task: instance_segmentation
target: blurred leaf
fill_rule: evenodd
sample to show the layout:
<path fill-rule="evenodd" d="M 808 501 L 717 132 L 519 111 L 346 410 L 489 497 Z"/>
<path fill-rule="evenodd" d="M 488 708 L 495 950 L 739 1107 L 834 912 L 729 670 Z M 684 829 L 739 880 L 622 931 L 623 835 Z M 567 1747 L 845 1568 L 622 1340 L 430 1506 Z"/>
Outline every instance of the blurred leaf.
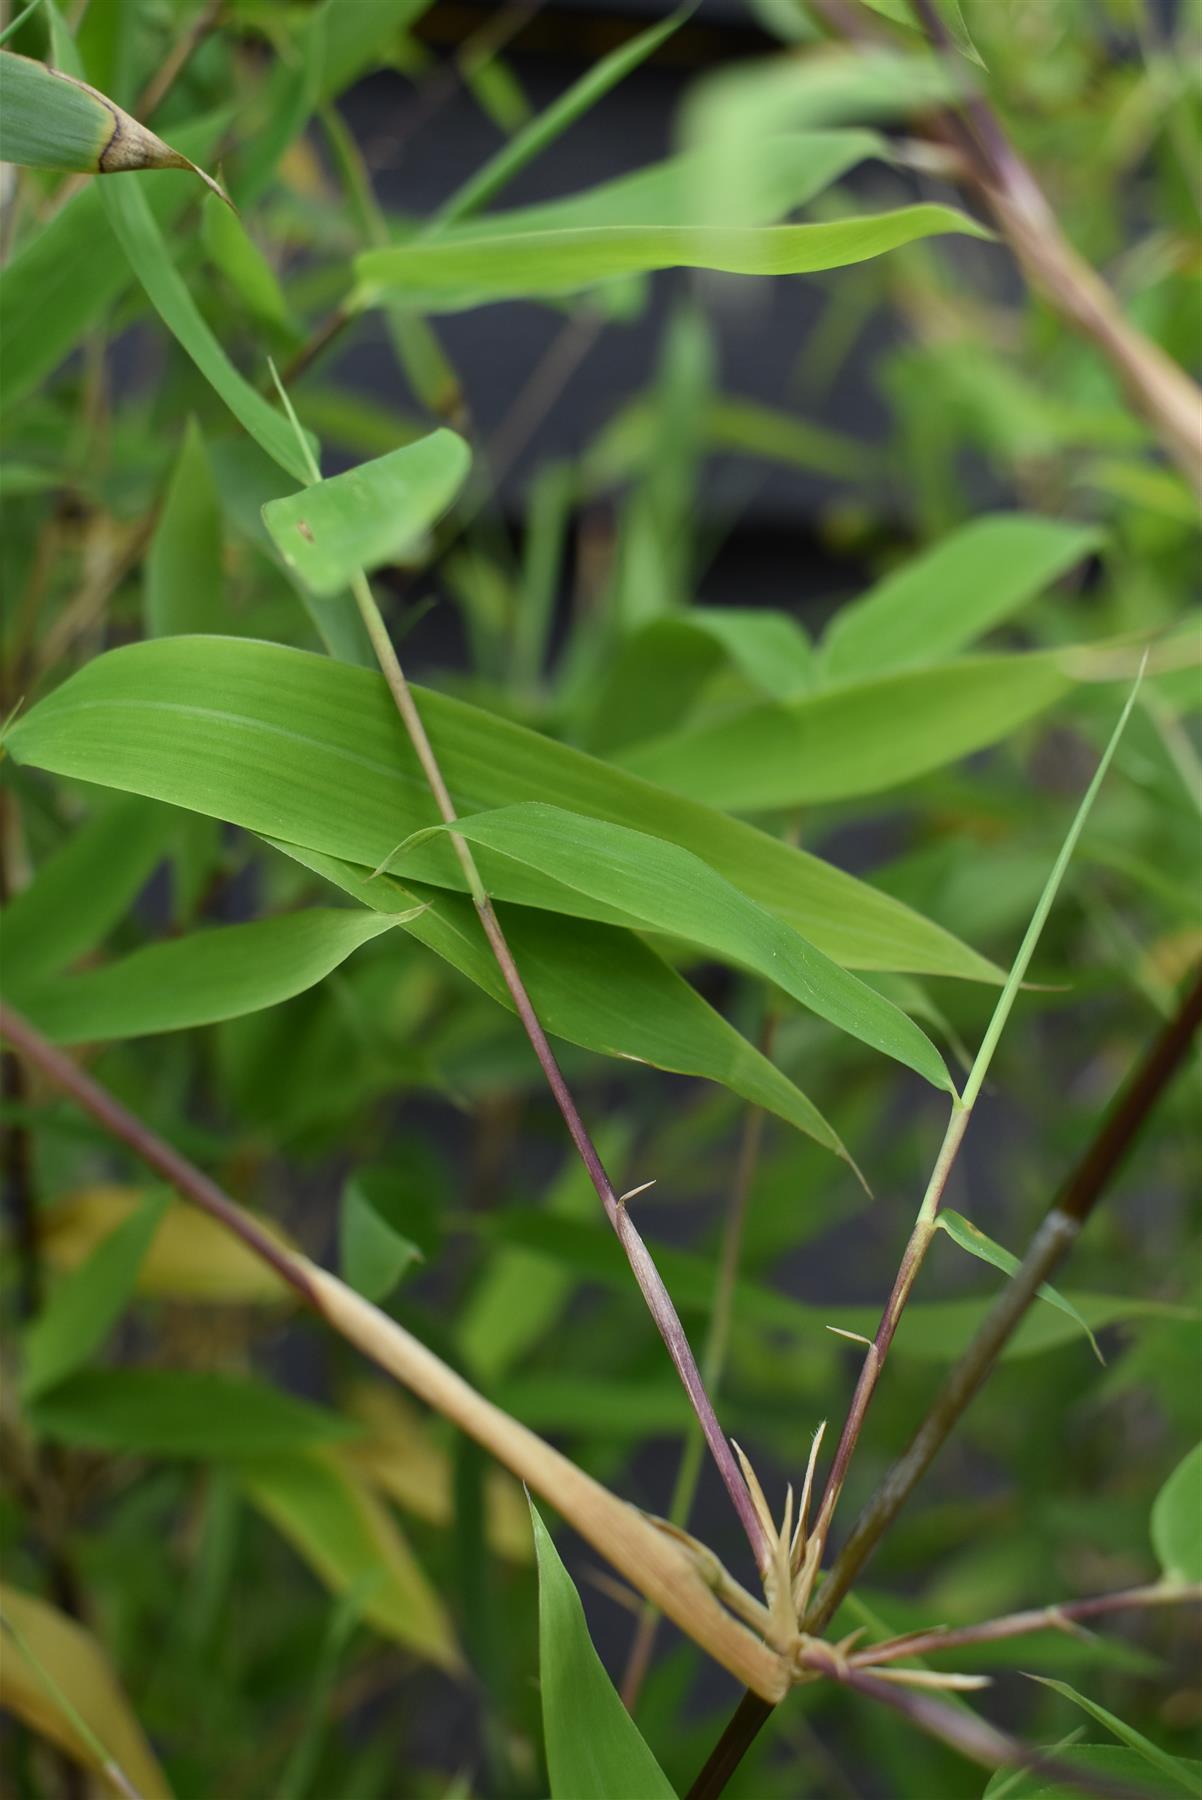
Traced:
<path fill-rule="evenodd" d="M 436 1424 L 428 1421 L 394 1384 L 375 1383 L 358 1385 L 349 1395 L 348 1412 L 363 1428 L 362 1436 L 346 1448 L 347 1461 L 402 1509 L 443 1528 L 454 1525 L 454 1492 L 451 1456 L 435 1436 Z M 526 1563 L 532 1559 L 528 1509 L 520 1485 L 504 1470 L 492 1464 L 484 1474 L 485 1533 L 491 1549 L 511 1562 Z"/>
<path fill-rule="evenodd" d="M 780 1116 L 842 1157 L 847 1154 L 836 1132 L 801 1091 L 640 940 L 626 932 L 522 908 L 501 908 L 504 929 L 541 1022 L 549 1033 L 601 1053 L 714 1080 Z M 426 888 L 410 893 L 396 881 L 277 840 L 277 848 L 361 901 L 392 916 L 396 910 L 410 911 L 417 896 L 427 905 L 403 927 L 512 1012 L 514 1004 L 468 899 Z"/>
<path fill-rule="evenodd" d="M 437 820 L 382 676 L 280 646 L 207 637 L 132 645 L 97 657 L 15 722 L 4 741 L 13 760 L 158 797 L 372 869 L 408 834 Z M 656 835 L 693 851 L 843 965 L 996 980 L 997 970 L 939 928 L 836 868 L 704 806 L 692 806 L 602 762 L 450 697 L 418 688 L 414 695 L 451 792 L 464 811 L 541 799 Z M 569 889 L 516 875 L 493 888 L 499 898 L 572 907 Z M 426 847 L 432 879 L 462 886 L 449 846 Z M 865 706 L 865 725 L 880 743 L 882 722 Z M 1032 701 L 1023 666 L 1018 680 L 1024 703 Z M 1058 693 L 1065 678 L 1048 671 L 1045 682 Z"/>
<path fill-rule="evenodd" d="M 1147 1764 L 1189 1793 L 1202 1794 L 1202 1768 L 1172 1756 L 1096 1702 L 1059 1680 L 1042 1676 L 1031 1676 L 1036 1680 L 1079 1707 L 1119 1738 Z"/>
<path fill-rule="evenodd" d="M 298 330 L 274 267 L 251 236 L 240 214 L 210 195 L 205 201 L 202 216 L 202 237 L 208 257 L 228 283 L 252 320 L 288 338 L 296 335 Z"/>
<path fill-rule="evenodd" d="M 936 1217 L 936 1227 L 946 1232 L 954 1242 L 971 1255 L 1012 1276 L 1021 1266 L 1020 1259 L 999 1245 L 978 1227 L 954 1209 L 943 1208 Z M 1050 1283 L 1042 1283 L 1037 1292 L 1038 1296 L 1073 1318 L 1088 1339 L 1098 1361 L 1104 1363 L 1095 1335 L 1073 1306 Z"/>
<path fill-rule="evenodd" d="M 1075 1744 L 1050 1747 L 1043 1753 L 1079 1776 L 1081 1785 L 1058 1782 L 1043 1772 L 999 1770 L 990 1780 L 981 1800 L 1074 1800 L 1091 1780 L 1138 1792 L 1148 1792 L 1157 1796 L 1177 1794 L 1181 1791 L 1181 1778 L 1202 1775 L 1202 1763 L 1173 1758 L 1179 1769 L 1173 1776 L 1151 1770 L 1145 1759 L 1133 1750 L 1112 1746 Z"/>
<path fill-rule="evenodd" d="M 300 493 L 267 503 L 262 510 L 265 523 L 286 564 L 319 596 L 329 597 L 341 592 L 359 569 L 369 570 L 397 559 L 445 511 L 466 479 L 471 455 L 463 439 L 443 429 L 375 460 L 310 486 Z"/>
<path fill-rule="evenodd" d="M 841 608 L 827 630 L 818 656 L 823 674 L 832 681 L 845 681 L 941 660 L 965 647 L 1004 620 L 1088 555 L 1100 540 L 1096 529 L 1032 515 L 1004 514 L 980 517 L 941 539 L 935 546 L 907 562 L 860 599 Z"/>
<path fill-rule="evenodd" d="M 147 1194 L 136 1211 L 94 1249 L 89 1258 L 58 1284 L 23 1339 L 25 1364 L 22 1394 L 29 1405 L 83 1364 L 101 1347 L 132 1297 L 141 1264 L 156 1230 L 171 1201 L 170 1193 Z"/>
<path fill-rule="evenodd" d="M 627 915 L 632 924 L 679 937 L 764 976 L 805 1007 L 861 1041 L 915 1069 L 936 1087 L 951 1089 L 951 1081 L 934 1046 L 906 1015 L 755 903 L 689 851 L 649 835 L 537 802 L 461 817 L 456 828 L 468 841 L 529 865 Z"/>
<path fill-rule="evenodd" d="M 696 229 L 676 226 L 579 228 L 489 237 L 422 240 L 361 252 L 353 262 L 357 285 L 348 304 L 361 311 L 396 297 L 425 312 L 451 312 L 507 299 L 562 296 L 622 276 L 671 268 L 705 269 L 742 276 L 779 276 L 804 274 L 862 262 L 919 239 L 949 233 L 988 238 L 991 233 L 954 208 L 921 203 L 889 212 L 814 224 Z"/>
<path fill-rule="evenodd" d="M 152 944 L 110 964 L 46 985 L 15 989 L 19 1004 L 52 1041 L 66 1043 L 139 1036 L 217 1022 L 273 1006 L 315 985 L 357 949 L 401 921 L 356 911 L 315 908 L 244 924 L 212 927 L 185 937 Z"/>
<path fill-rule="evenodd" d="M 96 1741 L 144 1800 L 171 1800 L 171 1788 L 98 1640 L 85 1628 L 45 1601 L 5 1584 L 0 1586 L 0 1635 L 7 1637 L 3 1623 L 9 1620 L 84 1726 L 82 1732 L 39 1672 L 9 1639 L 0 1660 L 0 1705 L 39 1734 L 58 1745 L 85 1768 L 101 1774 L 105 1765 L 94 1749 Z"/>
<path fill-rule="evenodd" d="M 579 1596 L 532 1502 L 530 1508 L 539 1573 L 539 1662 L 545 1750 L 553 1800 L 615 1800 L 618 1794 L 636 1800 L 673 1800 L 675 1793 L 618 1696 L 592 1644 Z"/>
<path fill-rule="evenodd" d="M 755 705 L 712 723 L 700 724 L 636 746 L 618 759 L 627 770 L 687 797 L 704 795 L 710 805 L 748 811 L 805 805 L 886 791 L 996 742 L 1061 698 L 1073 686 L 1056 653 L 1034 653 L 959 660 L 936 667 L 874 677 L 783 703 Z"/>
<path fill-rule="evenodd" d="M 239 1466 L 239 1478 L 251 1500 L 289 1541 L 335 1594 L 357 1590 L 362 1617 L 379 1631 L 451 1674 L 461 1672 L 461 1660 L 449 1618 L 437 1593 L 417 1561 L 391 1513 L 373 1495 L 345 1457 L 329 1450 L 320 1454 L 279 1454 L 247 1461 Z"/>
<path fill-rule="evenodd" d="M 290 1307 L 295 1301 L 294 1291 L 261 1259 L 222 1226 L 195 1207 L 180 1202 L 163 1213 L 136 1274 L 135 1291 L 149 1296 L 226 1305 L 262 1304 Z M 75 1190 L 39 1214 L 39 1245 L 53 1269 L 74 1271 L 136 1215 L 146 1198 L 144 1189 L 101 1184 Z M 271 1220 L 257 1218 L 258 1227 L 288 1249 L 296 1248 Z"/>
<path fill-rule="evenodd" d="M 1151 1515 L 1151 1532 L 1154 1549 L 1166 1579 L 1176 1582 L 1202 1582 L 1202 1443 L 1193 1448 L 1175 1469 L 1157 1495 Z"/>
<path fill-rule="evenodd" d="M 179 817 L 172 810 L 137 796 L 97 794 L 93 810 L 36 869 L 33 881 L 10 901 L 1 914 L 5 962 L 23 984 L 31 984 L 60 970 L 97 946 L 125 913 L 179 832 Z"/>
<path fill-rule="evenodd" d="M 338 1416 L 256 1381 L 207 1371 L 144 1368 L 80 1372 L 41 1397 L 30 1413 L 37 1431 L 71 1444 L 134 1455 L 212 1459 L 257 1455 L 289 1454 L 314 1444 L 356 1435 L 356 1428 Z"/>
<path fill-rule="evenodd" d="M 976 63 L 981 64 L 981 58 L 973 43 L 963 16 L 960 0 L 935 0 L 938 11 L 952 40 L 964 55 Z M 922 23 L 911 0 L 862 0 L 874 11 L 896 23 L 922 31 Z"/>
<path fill-rule="evenodd" d="M 434 231 L 479 211 L 528 164 L 561 137 L 565 131 L 646 60 L 677 30 L 695 7 L 687 4 L 598 61 L 573 85 L 511 139 L 445 202 L 434 220 Z"/>
<path fill-rule="evenodd" d="M 381 1204 L 380 1184 L 356 1175 L 349 1178 L 343 1187 L 339 1219 L 339 1264 L 344 1281 L 368 1299 L 378 1303 L 388 1296 L 414 1262 L 422 1260 L 422 1252 L 412 1240 L 398 1231 Z"/>
<path fill-rule="evenodd" d="M 222 561 L 222 538 L 219 502 L 203 436 L 194 418 L 190 418 L 144 564 L 143 617 L 146 636 L 160 636 L 220 629 L 228 623 Z"/>
<path fill-rule="evenodd" d="M 282 468 L 302 482 L 308 478 L 307 465 L 297 446 L 290 423 L 259 394 L 234 367 L 200 313 L 169 252 L 139 182 L 127 181 L 100 184 L 101 200 L 115 236 L 132 269 L 161 318 L 200 371 L 250 435 Z"/>

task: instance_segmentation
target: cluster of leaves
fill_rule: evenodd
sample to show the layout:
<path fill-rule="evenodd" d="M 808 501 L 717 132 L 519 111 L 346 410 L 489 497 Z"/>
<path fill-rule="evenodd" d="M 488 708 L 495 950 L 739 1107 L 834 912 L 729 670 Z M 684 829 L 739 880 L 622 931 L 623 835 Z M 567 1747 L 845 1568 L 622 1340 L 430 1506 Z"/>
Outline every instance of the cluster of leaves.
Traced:
<path fill-rule="evenodd" d="M 871 1336 L 946 1110 L 1147 644 L 1152 660 L 1007 1042 L 854 1467 L 854 1500 L 905 1444 L 941 1373 L 963 1351 L 1108 1094 L 1198 958 L 1197 620 L 1183 608 L 1196 552 L 1196 503 L 1090 343 L 1014 285 L 1004 249 L 930 178 L 912 127 L 984 80 L 1086 254 L 1109 267 L 1129 314 L 1179 361 L 1196 330 L 1199 115 L 1187 58 L 1135 0 L 943 8 L 961 61 L 930 56 L 901 1 L 871 0 L 889 47 L 822 45 L 822 21 L 780 0 L 757 8 L 783 52 L 700 77 L 685 96 L 671 157 L 566 198 L 506 207 L 505 188 L 689 24 L 678 14 L 630 38 L 537 113 L 502 48 L 504 10 L 457 63 L 500 148 L 429 220 L 386 212 L 339 100 L 380 68 L 415 109 L 442 72 L 423 39 L 424 0 L 93 1 L 73 23 L 42 0 L 0 56 L 7 183 L 1 308 L 4 998 L 228 1189 L 420 1337 L 500 1406 L 630 1500 L 689 1517 L 697 1440 L 687 1404 L 583 1171 L 571 1158 L 420 762 L 376 665 L 364 572 L 376 570 L 392 634 L 419 659 L 428 596 L 461 619 L 466 662 L 413 694 L 526 988 L 611 1169 L 659 1184 L 635 1209 L 732 1431 L 783 1488 L 814 1425 L 841 1410 L 861 1352 L 827 1331 Z M 682 1791 L 716 1735 L 698 1648 L 674 1637 L 637 1691 L 638 1736 L 590 1645 L 578 1596 L 516 1483 L 381 1377 L 338 1355 L 262 1259 L 176 1200 L 14 1060 L 3 1095 L 11 1210 L 3 1618 L 2 1704 L 66 1753 L 149 1795 L 638 1795 Z M 1202 1581 L 1196 1164 L 1185 1081 L 1139 1148 L 1128 1204 L 1093 1222 L 1070 1280 L 1029 1313 L 958 1443 L 835 1622 L 877 1637 L 1149 1580 Z M 655 376 L 578 456 L 536 468 L 514 530 L 437 321 L 515 300 L 540 307 L 554 346 L 620 334 L 648 314 L 651 275 L 686 268 Z M 1154 1791 L 1198 1791 L 1189 1697 L 1165 1679 L 1191 1628 L 1165 1611 L 1132 1636 L 1057 1637 L 988 1654 L 1070 1676 L 1014 1700 L 1027 1737 L 1050 1746 L 1092 1716 L 1078 1767 Z M 802 1690 L 730 1785 L 758 1799 L 876 1784 L 950 1797 L 985 1785 L 953 1752 L 826 1683 Z M 791 610 L 702 599 L 720 534 L 712 464 L 735 457 L 749 480 L 799 470 L 820 485 L 819 529 L 851 595 L 815 631 Z M 729 294 L 757 276 L 822 279 L 820 322 L 772 408 L 722 385 L 713 328 Z M 821 422 L 826 394 L 850 366 L 879 386 L 888 421 L 874 446 Z M 404 409 L 338 379 L 337 347 L 376 329 Z M 109 171 L 116 106 L 162 135 L 141 173 Z M 57 1765 L 22 1731 L 15 1791 L 50 1792 Z M 634 1626 L 590 1598 L 616 1676 Z M 702 1535 L 733 1562 L 735 1529 L 701 1494 Z M 736 1277 L 722 1248 L 729 1194 L 747 1201 Z M 1007 1774 L 989 1796 L 1049 1793 L 1047 1777 Z M 209 192 L 179 157 L 221 170 Z"/>

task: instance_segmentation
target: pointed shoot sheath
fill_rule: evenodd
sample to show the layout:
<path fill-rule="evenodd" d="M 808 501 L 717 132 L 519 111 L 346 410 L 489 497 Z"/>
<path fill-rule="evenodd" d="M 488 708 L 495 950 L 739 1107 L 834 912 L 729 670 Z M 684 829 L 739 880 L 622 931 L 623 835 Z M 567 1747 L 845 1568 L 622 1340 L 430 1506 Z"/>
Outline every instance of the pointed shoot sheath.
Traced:
<path fill-rule="evenodd" d="M 215 181 L 97 90 L 43 63 L 6 51 L 0 53 L 0 161 L 60 171 L 102 173 L 175 168 L 191 170 L 225 201 L 226 196 Z"/>

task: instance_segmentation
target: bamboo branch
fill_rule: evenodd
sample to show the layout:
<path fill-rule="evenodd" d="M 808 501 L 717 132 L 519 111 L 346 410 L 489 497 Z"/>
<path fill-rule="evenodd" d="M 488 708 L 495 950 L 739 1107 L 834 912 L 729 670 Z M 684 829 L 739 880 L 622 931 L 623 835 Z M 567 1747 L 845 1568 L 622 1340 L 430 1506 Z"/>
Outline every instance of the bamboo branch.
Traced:
<path fill-rule="evenodd" d="M 953 1368 L 906 1452 L 895 1464 L 860 1515 L 820 1594 L 805 1629 L 818 1631 L 829 1619 L 980 1387 L 1044 1283 L 1063 1260 L 1103 1192 L 1116 1175 L 1147 1117 L 1181 1063 L 1202 1020 L 1202 974 L 1199 970 L 1174 1016 L 1108 1110 L 1100 1129 L 1046 1215 L 1014 1277 L 1006 1285 L 969 1347 Z"/>
<path fill-rule="evenodd" d="M 575 1466 L 571 1461 L 487 1400 L 394 1321 L 323 1268 L 283 1246 L 213 1182 L 12 1009 L 0 1003 L 0 1034 L 37 1070 L 164 1179 L 182 1196 L 239 1238 L 339 1334 L 463 1430 L 553 1506 L 623 1577 L 732 1674 L 773 1703 L 784 1695 L 792 1678 L 788 1660 L 724 1608 L 713 1589 L 735 1585 L 706 1552 L 704 1564 L 689 1548 Z M 750 1603 L 760 1633 L 772 1630 L 767 1609 Z"/>
<path fill-rule="evenodd" d="M 1159 1583 L 1070 1602 L 1063 1602 L 1006 1615 L 971 1626 L 914 1632 L 870 1647 L 852 1656 L 853 1664 L 875 1667 L 905 1658 L 925 1656 L 966 1647 L 995 1642 L 1040 1631 L 1057 1629 L 1071 1632 L 1082 1621 L 1129 1609 L 1202 1602 L 1202 1584 Z"/>
<path fill-rule="evenodd" d="M 617 1237 L 694 1410 L 709 1449 L 749 1541 L 761 1576 L 769 1566 L 770 1548 L 745 1481 L 722 1429 L 671 1297 L 621 1197 L 616 1192 L 580 1114 L 527 991 L 467 841 L 454 828 L 458 816 L 394 647 L 365 576 L 359 573 L 351 588 L 381 669 L 449 835 L 482 926 L 518 1014 L 572 1140 Z"/>

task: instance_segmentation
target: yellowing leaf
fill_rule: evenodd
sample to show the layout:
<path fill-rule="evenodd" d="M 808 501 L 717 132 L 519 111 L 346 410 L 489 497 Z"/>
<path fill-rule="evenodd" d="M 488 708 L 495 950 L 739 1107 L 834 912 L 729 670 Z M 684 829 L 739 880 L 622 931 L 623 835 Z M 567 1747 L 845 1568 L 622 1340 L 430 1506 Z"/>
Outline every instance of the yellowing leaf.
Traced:
<path fill-rule="evenodd" d="M 365 1384 L 351 1395 L 348 1411 L 366 1427 L 365 1436 L 346 1447 L 346 1460 L 405 1510 L 438 1525 L 450 1525 L 454 1514 L 453 1473 L 450 1458 L 429 1431 L 420 1413 L 391 1388 Z M 508 1560 L 529 1562 L 532 1552 L 528 1511 L 520 1486 L 499 1467 L 489 1467 L 485 1479 L 485 1530 L 491 1549 Z"/>
<path fill-rule="evenodd" d="M 296 1296 L 262 1260 L 208 1216 L 181 1202 L 171 1207 L 161 1221 L 142 1264 L 136 1285 L 137 1292 L 168 1299 L 231 1304 L 292 1304 Z M 76 1267 L 138 1208 L 145 1190 L 116 1184 L 97 1184 L 71 1193 L 46 1212 L 40 1222 L 41 1247 L 51 1266 L 64 1272 Z M 285 1233 L 261 1218 L 258 1224 L 285 1248 L 294 1248 Z"/>
<path fill-rule="evenodd" d="M 355 1589 L 361 1593 L 363 1617 L 387 1636 L 452 1674 L 463 1667 L 448 1615 L 392 1515 L 371 1490 L 350 1459 L 340 1451 L 275 1456 L 243 1465 L 241 1480 L 251 1500 L 281 1532 L 335 1594 Z"/>
<path fill-rule="evenodd" d="M 91 1770 L 101 1771 L 105 1765 L 87 1736 L 88 1731 L 144 1800 L 170 1800 L 171 1789 L 99 1643 L 87 1630 L 40 1598 L 0 1584 L 0 1616 L 16 1630 L 17 1642 L 6 1633 L 0 1662 L 0 1705 Z M 26 1645 L 42 1669 L 38 1670 L 18 1644 Z M 73 1709 L 85 1731 L 71 1718 L 68 1708 Z M 111 1780 L 106 1791 L 121 1791 Z"/>

